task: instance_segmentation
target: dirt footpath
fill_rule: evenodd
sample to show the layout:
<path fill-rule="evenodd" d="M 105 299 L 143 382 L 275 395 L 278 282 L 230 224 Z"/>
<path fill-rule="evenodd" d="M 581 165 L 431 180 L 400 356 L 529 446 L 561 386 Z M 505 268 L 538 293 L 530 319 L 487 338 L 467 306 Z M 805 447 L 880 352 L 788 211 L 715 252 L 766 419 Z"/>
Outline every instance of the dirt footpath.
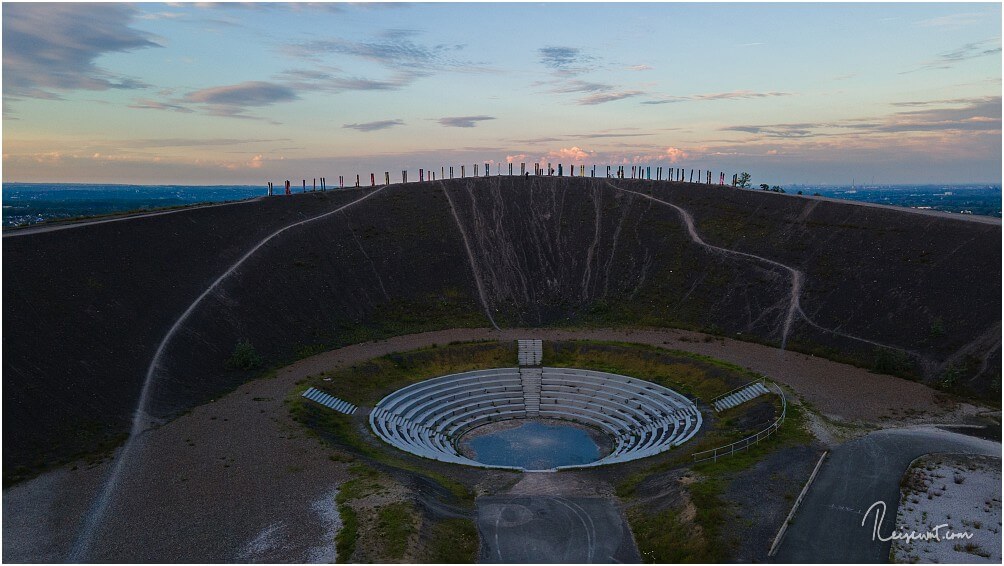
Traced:
<path fill-rule="evenodd" d="M 704 334 L 672 330 L 518 330 L 459 329 L 404 336 L 346 347 L 305 359 L 280 370 L 275 377 L 247 383 L 230 394 L 142 435 L 97 535 L 87 561 L 226 562 L 252 560 L 304 562 L 330 559 L 333 555 L 332 531 L 337 521 L 332 500 L 335 488 L 348 476 L 344 464 L 329 460 L 330 451 L 292 422 L 282 401 L 297 381 L 312 374 L 386 354 L 455 341 L 528 338 L 610 340 L 636 342 L 703 354 L 747 367 L 792 387 L 807 402 L 832 419 L 881 425 L 884 419 L 909 415 L 913 422 L 958 422 L 977 414 L 977 407 L 952 401 L 926 386 L 817 358 L 733 340 L 706 339 Z M 79 462 L 3 491 L 3 558 L 5 562 L 61 562 L 67 558 L 80 524 L 110 467 L 108 461 L 91 467 Z"/>

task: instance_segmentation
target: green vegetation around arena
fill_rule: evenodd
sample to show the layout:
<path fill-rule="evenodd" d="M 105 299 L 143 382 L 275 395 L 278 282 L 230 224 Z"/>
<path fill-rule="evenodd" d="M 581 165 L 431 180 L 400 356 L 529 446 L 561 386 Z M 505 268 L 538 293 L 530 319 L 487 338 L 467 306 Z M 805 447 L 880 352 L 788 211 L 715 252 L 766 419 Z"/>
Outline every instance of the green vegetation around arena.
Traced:
<path fill-rule="evenodd" d="M 365 552 L 358 554 L 354 545 L 372 546 L 374 539 L 386 538 L 379 546 L 397 553 L 414 529 L 418 540 L 403 557 L 420 562 L 471 562 L 477 557 L 477 532 L 472 519 L 475 495 L 504 492 L 519 473 L 489 471 L 426 460 L 388 448 L 369 432 L 365 417 L 344 415 L 300 397 L 309 386 L 364 407 L 372 407 L 384 396 L 408 384 L 443 375 L 476 369 L 516 366 L 515 343 L 486 341 L 448 344 L 395 353 L 314 375 L 300 382 L 286 400 L 293 417 L 322 441 L 337 451 L 351 454 L 354 477 L 338 496 L 346 527 L 339 536 L 339 557 L 372 558 Z M 732 554 L 726 536 L 718 526 L 730 510 L 723 491 L 729 480 L 781 447 L 809 443 L 800 408 L 788 403 L 786 422 L 776 434 L 744 451 L 712 462 L 693 464 L 692 453 L 737 441 L 766 427 L 780 415 L 781 401 L 775 396 L 766 396 L 716 415 L 705 409 L 705 425 L 695 440 L 663 454 L 623 466 L 604 466 L 585 472 L 613 483 L 617 497 L 622 501 L 642 557 L 647 562 L 684 562 L 713 557 L 727 561 Z M 704 408 L 715 397 L 761 377 L 741 367 L 701 355 L 629 343 L 594 341 L 547 341 L 544 350 L 544 365 L 556 367 L 577 367 L 622 374 L 658 383 L 696 400 Z M 352 503 L 368 497 L 358 487 L 407 483 L 416 479 L 438 485 L 442 502 L 467 517 L 435 517 L 411 503 L 391 509 L 383 507 L 376 510 Z M 694 479 L 685 488 L 692 510 L 689 514 L 669 505 L 653 511 L 640 502 L 647 482 L 658 475 L 688 470 Z M 367 521 L 378 521 L 384 528 L 363 529 L 359 525 Z M 494 487 L 485 487 L 485 477 L 496 474 Z M 687 533 L 699 533 L 683 544 L 680 537 Z M 459 542 L 444 545 L 444 537 Z M 380 558 L 398 560 L 389 554 Z"/>

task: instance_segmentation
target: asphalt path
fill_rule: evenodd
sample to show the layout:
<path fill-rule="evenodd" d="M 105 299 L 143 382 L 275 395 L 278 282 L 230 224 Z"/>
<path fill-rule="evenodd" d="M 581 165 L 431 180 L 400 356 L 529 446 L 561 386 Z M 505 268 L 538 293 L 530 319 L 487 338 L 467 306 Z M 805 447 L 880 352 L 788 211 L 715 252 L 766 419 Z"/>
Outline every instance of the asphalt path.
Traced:
<path fill-rule="evenodd" d="M 497 496 L 477 498 L 477 523 L 481 544 L 480 562 L 493 563 L 640 563 L 640 556 L 625 520 L 612 500 L 604 498 L 536 496 L 530 497 L 515 497 Z"/>
<path fill-rule="evenodd" d="M 900 530 L 895 523 L 900 494 L 900 480 L 913 460 L 928 453 L 955 453 L 987 455 L 1000 457 L 1002 444 L 933 427 L 913 427 L 874 432 L 835 448 L 822 466 L 786 533 L 774 558 L 775 563 L 886 563 L 892 543 L 874 536 L 877 508 L 868 511 L 878 500 L 886 503 L 885 517 L 879 521 L 879 534 L 885 538 L 894 530 Z"/>

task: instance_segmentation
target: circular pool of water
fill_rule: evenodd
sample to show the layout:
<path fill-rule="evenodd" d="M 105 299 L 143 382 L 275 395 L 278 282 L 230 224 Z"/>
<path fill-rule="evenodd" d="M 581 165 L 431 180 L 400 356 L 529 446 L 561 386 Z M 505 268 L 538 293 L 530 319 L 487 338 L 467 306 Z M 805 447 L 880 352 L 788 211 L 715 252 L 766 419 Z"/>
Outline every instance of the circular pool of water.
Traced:
<path fill-rule="evenodd" d="M 585 426 L 565 421 L 542 419 L 516 419 L 482 426 L 471 430 L 461 438 L 458 444 L 462 454 L 480 463 L 496 466 L 513 466 L 528 470 L 547 470 L 562 466 L 580 465 L 595 462 L 611 451 L 611 441 L 605 434 Z"/>

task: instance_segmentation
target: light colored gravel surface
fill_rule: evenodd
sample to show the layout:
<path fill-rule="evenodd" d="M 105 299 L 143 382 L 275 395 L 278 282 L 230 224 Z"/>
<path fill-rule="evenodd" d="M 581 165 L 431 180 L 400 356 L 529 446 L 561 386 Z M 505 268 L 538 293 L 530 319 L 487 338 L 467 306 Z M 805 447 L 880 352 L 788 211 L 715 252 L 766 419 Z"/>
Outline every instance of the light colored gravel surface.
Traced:
<path fill-rule="evenodd" d="M 896 520 L 896 531 L 903 533 L 916 533 L 926 538 L 917 540 L 895 540 L 892 547 L 895 563 L 1002 563 L 1001 539 L 1001 459 L 989 457 L 933 454 L 918 459 L 906 473 Z M 956 534 L 972 534 L 971 538 L 947 539 Z M 928 533 L 934 533 L 938 538 L 927 538 Z"/>
<path fill-rule="evenodd" d="M 332 555 L 322 548 L 332 544 L 330 521 L 316 506 L 347 478 L 346 465 L 329 460 L 330 451 L 292 422 L 282 401 L 298 379 L 388 353 L 455 341 L 487 339 L 514 340 L 518 338 L 618 340 L 643 343 L 704 354 L 753 369 L 793 388 L 814 407 L 832 419 L 881 423 L 881 419 L 909 414 L 914 422 L 954 422 L 978 412 L 975 407 L 942 399 L 941 395 L 922 385 L 813 357 L 749 343 L 716 339 L 705 342 L 703 334 L 670 330 L 520 330 L 459 329 L 405 336 L 352 346 L 314 356 L 280 370 L 275 378 L 258 380 L 143 435 L 113 499 L 88 559 L 92 561 L 138 561 L 201 562 L 249 560 L 323 561 Z M 60 469 L 3 491 L 3 557 L 5 562 L 65 561 L 80 523 L 108 468 L 107 463 L 89 469 Z"/>

